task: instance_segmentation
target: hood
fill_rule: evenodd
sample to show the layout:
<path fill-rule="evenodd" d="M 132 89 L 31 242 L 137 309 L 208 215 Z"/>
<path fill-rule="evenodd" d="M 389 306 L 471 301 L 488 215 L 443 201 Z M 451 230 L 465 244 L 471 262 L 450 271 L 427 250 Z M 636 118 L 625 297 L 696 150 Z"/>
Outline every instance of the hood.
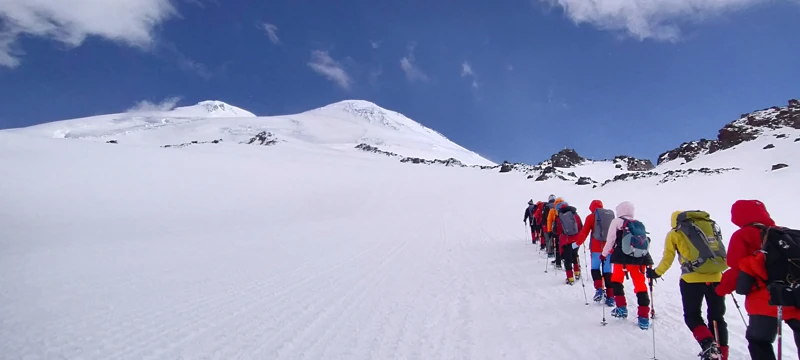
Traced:
<path fill-rule="evenodd" d="M 528 205 L 532 205 L 530 206 L 534 205 L 534 204 L 533 200 L 529 200 Z"/>
<path fill-rule="evenodd" d="M 560 198 L 558 198 L 554 201 L 554 205 L 556 205 L 556 206 L 561 203 L 565 201 L 563 199 L 559 197 Z"/>
<path fill-rule="evenodd" d="M 543 202 L 541 201 L 539 201 L 535 204 L 538 206 L 544 205 L 543 204 Z"/>
<path fill-rule="evenodd" d="M 740 228 L 753 223 L 760 223 L 767 226 L 775 226 L 775 222 L 770 216 L 764 204 L 758 200 L 738 200 L 731 206 L 731 221 Z"/>
<path fill-rule="evenodd" d="M 616 206 L 616 216 L 619 217 L 625 217 L 634 218 L 635 211 L 635 207 L 634 204 L 628 201 L 623 201 L 623 202 Z"/>
<path fill-rule="evenodd" d="M 674 229 L 677 227 L 677 219 L 679 215 L 684 211 L 674 211 L 671 215 L 671 228 Z"/>
<path fill-rule="evenodd" d="M 589 206 L 589 209 L 591 213 L 593 213 L 598 209 L 603 208 L 604 206 L 601 200 L 593 200 Z"/>

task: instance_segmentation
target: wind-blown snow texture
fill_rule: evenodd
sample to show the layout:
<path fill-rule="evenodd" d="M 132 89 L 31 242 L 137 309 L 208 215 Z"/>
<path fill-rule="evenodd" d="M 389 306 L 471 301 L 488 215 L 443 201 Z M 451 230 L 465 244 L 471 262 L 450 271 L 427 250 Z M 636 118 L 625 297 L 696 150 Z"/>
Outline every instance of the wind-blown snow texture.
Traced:
<path fill-rule="evenodd" d="M 223 119 L 208 119 L 206 107 L 180 108 L 165 114 L 113 115 L 0 132 L 0 230 L 0 359 L 648 359 L 652 357 L 651 331 L 655 331 L 658 360 L 694 359 L 699 349 L 683 322 L 676 264 L 656 286 L 653 303 L 658 317 L 650 331 L 640 331 L 632 318 L 600 325 L 603 307 L 585 304 L 581 286 L 567 287 L 562 272 L 544 273 L 546 263 L 519 220 L 528 199 L 545 199 L 550 192 L 565 198 L 585 216 L 591 199 L 602 199 L 609 208 L 626 199 L 634 202 L 654 241 L 652 251 L 659 260 L 672 210 L 708 210 L 719 222 L 726 238 L 736 229 L 729 221 L 730 204 L 741 197 L 763 199 L 779 224 L 797 228 L 799 131 L 776 128 L 749 142 L 711 154 L 701 154 L 690 163 L 666 162 L 652 173 L 737 167 L 716 175 L 672 176 L 673 182 L 651 174 L 639 180 L 620 180 L 595 188 L 562 181 L 533 181 L 518 173 L 476 168 L 414 165 L 349 146 L 365 137 L 380 139 L 387 152 L 418 151 L 436 159 L 470 152 L 394 113 L 368 110 L 357 103 L 342 103 L 295 116 L 260 118 L 227 106 Z M 727 318 L 731 333 L 731 359 L 748 358 L 743 326 L 730 299 Z M 588 162 L 563 170 L 599 180 L 628 172 L 609 162 Z M 263 130 L 273 146 L 241 145 Z M 795 354 L 794 343 L 784 340 L 785 354 Z M 159 147 L 167 144 L 185 144 L 177 150 Z M 790 165 L 771 172 L 775 162 Z"/>

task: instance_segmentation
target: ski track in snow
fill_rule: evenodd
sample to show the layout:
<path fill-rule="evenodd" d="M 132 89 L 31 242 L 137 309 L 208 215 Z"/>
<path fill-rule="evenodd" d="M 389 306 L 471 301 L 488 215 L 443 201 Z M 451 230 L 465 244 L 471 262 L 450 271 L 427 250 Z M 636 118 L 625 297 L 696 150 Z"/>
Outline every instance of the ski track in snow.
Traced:
<path fill-rule="evenodd" d="M 213 152 L 191 149 L 179 152 L 62 140 L 44 140 L 4 135 L 0 144 L 0 168 L 16 169 L 0 179 L 0 195 L 7 207 L 0 209 L 0 318 L 0 359 L 586 359 L 652 359 L 652 331 L 656 331 L 658 360 L 696 358 L 699 349 L 683 323 L 676 263 L 655 289 L 653 302 L 657 316 L 650 331 L 639 330 L 634 316 L 624 320 L 611 318 L 606 307 L 607 327 L 600 324 L 604 306 L 591 301 L 593 291 L 583 249 L 579 251 L 589 305 L 585 305 L 582 283 L 564 285 L 565 274 L 550 267 L 519 222 L 525 199 L 532 192 L 543 198 L 554 189 L 532 187 L 525 179 L 476 170 L 402 164 L 355 157 L 324 158 L 320 154 L 223 146 Z M 679 200 L 651 195 L 681 189 L 669 184 L 639 195 L 641 217 L 654 234 L 664 234 L 667 217 Z M 620 184 L 602 192 L 576 187 L 561 188 L 584 214 L 589 199 L 599 196 L 614 205 L 628 190 Z M 731 359 L 747 358 L 744 328 L 731 301 L 726 318 L 730 325 Z M 710 197 L 715 193 L 700 178 L 692 183 Z M 633 315 L 636 298 L 628 281 L 625 289 Z M 711 213 L 722 213 L 731 202 L 716 200 Z M 656 235 L 652 251 L 658 260 L 663 243 Z M 786 355 L 795 351 L 791 341 L 784 341 Z M 776 204 L 780 194 L 764 200 Z M 709 201 L 699 195 L 694 202 Z"/>

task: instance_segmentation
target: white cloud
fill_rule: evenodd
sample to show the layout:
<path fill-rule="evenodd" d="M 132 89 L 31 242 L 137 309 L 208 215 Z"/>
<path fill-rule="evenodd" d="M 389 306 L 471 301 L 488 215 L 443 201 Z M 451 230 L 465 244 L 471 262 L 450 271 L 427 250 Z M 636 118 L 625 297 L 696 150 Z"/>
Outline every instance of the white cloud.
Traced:
<path fill-rule="evenodd" d="M 477 81 L 477 76 L 473 70 L 471 66 L 468 61 L 463 61 L 461 65 L 461 78 L 468 77 L 472 79 L 472 83 L 471 84 L 473 88 L 478 89 L 479 85 Z"/>
<path fill-rule="evenodd" d="M 405 72 L 407 79 L 412 82 L 417 81 L 427 82 L 429 79 L 426 73 L 423 71 L 415 64 L 416 60 L 414 54 L 416 43 L 411 42 L 408 47 L 407 55 L 400 59 L 400 65 L 401 69 Z"/>
<path fill-rule="evenodd" d="M 153 41 L 152 31 L 155 26 L 175 15 L 176 11 L 170 0 L 1 0 L 0 5 L 0 24 L 4 24 L 0 34 L 0 66 L 13 68 L 20 64 L 20 57 L 25 53 L 18 47 L 17 40 L 23 36 L 31 36 L 52 39 L 71 47 L 79 47 L 88 36 L 96 36 L 136 47 L 145 48 L 151 45 Z"/>
<path fill-rule="evenodd" d="M 280 43 L 280 39 L 277 35 L 278 28 L 276 25 L 268 23 L 264 23 L 262 28 L 266 31 L 268 36 L 270 40 L 273 44 L 278 44 Z"/>
<path fill-rule="evenodd" d="M 382 40 L 370 40 L 370 43 L 373 49 L 377 49 L 381 46 Z"/>
<path fill-rule="evenodd" d="M 462 64 L 462 68 L 461 77 L 472 76 L 474 76 L 471 66 L 467 61 L 464 61 Z"/>
<path fill-rule="evenodd" d="M 316 50 L 312 52 L 312 59 L 308 64 L 314 71 L 334 82 L 343 89 L 349 89 L 351 84 L 351 79 L 340 63 L 330 57 L 327 51 Z"/>
<path fill-rule="evenodd" d="M 155 103 L 145 100 L 140 101 L 132 107 L 125 111 L 127 112 L 141 112 L 164 111 L 168 111 L 174 109 L 179 101 L 181 100 L 180 97 L 169 97 L 158 103 Z"/>
<path fill-rule="evenodd" d="M 605 30 L 621 30 L 640 40 L 651 38 L 659 40 L 674 41 L 680 39 L 680 31 L 679 24 L 686 21 L 697 21 L 743 9 L 748 7 L 772 2 L 772 0 L 590 0 L 539 0 L 563 8 L 566 15 L 577 24 L 588 23 Z"/>
<path fill-rule="evenodd" d="M 514 69 L 513 65 L 508 64 L 510 65 L 507 66 L 507 70 L 509 71 L 513 71 Z"/>

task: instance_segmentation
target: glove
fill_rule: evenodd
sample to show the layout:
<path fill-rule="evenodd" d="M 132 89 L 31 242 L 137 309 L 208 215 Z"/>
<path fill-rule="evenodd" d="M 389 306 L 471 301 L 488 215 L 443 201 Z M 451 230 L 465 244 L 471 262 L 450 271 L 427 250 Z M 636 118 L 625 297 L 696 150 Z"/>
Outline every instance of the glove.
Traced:
<path fill-rule="evenodd" d="M 572 249 L 577 249 L 579 247 L 577 243 L 572 243 Z"/>
<path fill-rule="evenodd" d="M 647 277 L 654 280 L 660 278 L 661 276 L 652 268 L 648 268 L 646 272 Z"/>
<path fill-rule="evenodd" d="M 604 263 L 606 261 L 607 257 L 606 255 L 601 254 L 599 257 L 600 261 Z"/>

